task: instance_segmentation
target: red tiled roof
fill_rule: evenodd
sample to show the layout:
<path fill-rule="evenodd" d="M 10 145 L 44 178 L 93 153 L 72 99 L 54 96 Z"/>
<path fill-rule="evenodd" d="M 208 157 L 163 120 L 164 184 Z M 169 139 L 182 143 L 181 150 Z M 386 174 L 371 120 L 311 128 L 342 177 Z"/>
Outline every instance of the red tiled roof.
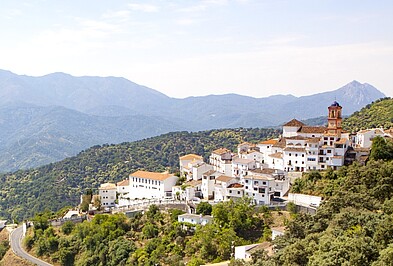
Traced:
<path fill-rule="evenodd" d="M 325 127 L 317 127 L 307 126 L 303 126 L 297 131 L 300 133 L 319 133 L 321 134 L 325 132 L 327 128 Z"/>
<path fill-rule="evenodd" d="M 129 186 L 129 179 L 126 179 L 117 183 L 117 186 Z"/>
<path fill-rule="evenodd" d="M 275 158 L 280 158 L 281 159 L 283 154 L 281 152 L 277 152 L 277 153 L 270 154 L 269 156 Z"/>
<path fill-rule="evenodd" d="M 221 149 L 217 149 L 212 152 L 213 153 L 218 154 L 216 155 L 221 155 L 229 152 L 231 151 L 225 148 L 219 148 Z"/>
<path fill-rule="evenodd" d="M 216 178 L 216 180 L 223 182 L 227 182 L 233 179 L 233 177 L 225 176 L 226 175 L 222 175 Z"/>
<path fill-rule="evenodd" d="M 305 148 L 290 147 L 287 147 L 283 150 L 286 151 L 290 151 L 301 152 L 305 152 Z"/>
<path fill-rule="evenodd" d="M 284 148 L 286 145 L 286 139 L 284 138 L 282 138 L 272 146 L 275 147 Z"/>
<path fill-rule="evenodd" d="M 271 140 L 266 140 L 259 143 L 261 144 L 276 144 L 278 141 L 278 139 L 269 139 Z"/>
<path fill-rule="evenodd" d="M 227 187 L 230 188 L 243 188 L 244 186 L 238 183 L 233 183 L 235 184 L 231 184 Z"/>
<path fill-rule="evenodd" d="M 131 174 L 132 177 L 142 178 L 146 178 L 146 179 L 162 181 L 164 180 L 175 175 L 167 173 L 162 173 L 143 171 L 139 170 Z"/>
<path fill-rule="evenodd" d="M 305 124 L 295 119 L 292 119 L 292 120 L 283 125 L 283 126 L 294 127 L 298 127 L 305 126 Z"/>
<path fill-rule="evenodd" d="M 193 154 L 188 154 L 186 155 L 182 156 L 181 155 L 180 160 L 203 160 L 203 157 L 199 155 Z"/>

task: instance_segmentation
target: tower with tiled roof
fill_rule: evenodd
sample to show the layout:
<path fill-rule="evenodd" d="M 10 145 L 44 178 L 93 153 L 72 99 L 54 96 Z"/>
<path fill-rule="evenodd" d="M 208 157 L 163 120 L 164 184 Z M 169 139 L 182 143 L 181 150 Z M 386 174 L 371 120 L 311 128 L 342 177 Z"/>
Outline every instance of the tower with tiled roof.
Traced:
<path fill-rule="evenodd" d="M 341 136 L 342 128 L 342 108 L 337 101 L 334 101 L 328 108 L 328 124 L 327 133 L 330 134 L 338 135 L 339 138 Z"/>

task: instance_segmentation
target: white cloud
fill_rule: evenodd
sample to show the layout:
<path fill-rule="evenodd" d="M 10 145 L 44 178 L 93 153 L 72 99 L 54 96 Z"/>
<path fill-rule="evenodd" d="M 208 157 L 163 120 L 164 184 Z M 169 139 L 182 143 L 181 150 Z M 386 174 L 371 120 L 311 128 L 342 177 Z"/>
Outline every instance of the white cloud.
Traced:
<path fill-rule="evenodd" d="M 147 4 L 142 4 L 132 3 L 127 5 L 132 9 L 130 10 L 146 12 L 151 13 L 157 12 L 159 11 L 159 7 L 157 5 Z"/>
<path fill-rule="evenodd" d="M 106 13 L 102 16 L 105 19 L 120 19 L 124 20 L 129 18 L 130 16 L 130 11 L 128 10 L 120 10 L 118 11 L 110 11 Z"/>

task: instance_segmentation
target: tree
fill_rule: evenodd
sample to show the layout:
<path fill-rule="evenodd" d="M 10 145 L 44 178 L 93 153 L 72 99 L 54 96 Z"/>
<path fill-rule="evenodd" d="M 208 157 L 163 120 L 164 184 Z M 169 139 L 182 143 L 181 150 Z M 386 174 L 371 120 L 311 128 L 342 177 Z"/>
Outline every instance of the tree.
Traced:
<path fill-rule="evenodd" d="M 370 158 L 374 160 L 385 160 L 385 161 L 393 159 L 393 143 L 391 140 L 387 140 L 383 137 L 377 136 L 372 141 L 372 145 L 371 149 Z"/>
<path fill-rule="evenodd" d="M 212 211 L 212 205 L 207 202 L 201 202 L 197 205 L 196 212 L 198 214 L 207 215 L 211 215 Z"/>
<path fill-rule="evenodd" d="M 74 229 L 75 225 L 74 223 L 70 221 L 66 221 L 62 226 L 61 229 L 64 234 L 69 235 L 72 231 Z"/>

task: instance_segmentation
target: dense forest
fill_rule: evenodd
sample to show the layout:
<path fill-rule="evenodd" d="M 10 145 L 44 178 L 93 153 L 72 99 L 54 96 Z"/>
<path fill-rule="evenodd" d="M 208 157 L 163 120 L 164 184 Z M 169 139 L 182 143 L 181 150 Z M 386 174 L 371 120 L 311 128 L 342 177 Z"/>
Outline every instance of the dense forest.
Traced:
<path fill-rule="evenodd" d="M 383 128 L 388 129 L 393 127 L 393 99 L 387 97 L 378 100 L 373 103 L 369 104 L 360 110 L 354 113 L 343 121 L 343 128 L 352 132 L 356 132 L 362 129 L 373 128 Z"/>
<path fill-rule="evenodd" d="M 80 196 L 88 189 L 96 189 L 102 183 L 110 181 L 115 182 L 127 178 L 130 173 L 140 169 L 152 171 L 163 171 L 168 170 L 174 172 L 178 171 L 179 157 L 190 152 L 202 155 L 207 158 L 213 149 L 224 147 L 235 150 L 238 144 L 245 141 L 256 142 L 280 135 L 280 129 L 252 129 L 240 128 L 236 129 L 213 130 L 197 132 L 175 132 L 139 141 L 114 145 L 95 146 L 86 150 L 75 156 L 56 163 L 29 170 L 22 170 L 12 173 L 0 174 L 0 217 L 19 220 L 33 216 L 37 213 L 46 209 L 57 210 L 67 205 L 75 205 L 79 203 Z"/>

